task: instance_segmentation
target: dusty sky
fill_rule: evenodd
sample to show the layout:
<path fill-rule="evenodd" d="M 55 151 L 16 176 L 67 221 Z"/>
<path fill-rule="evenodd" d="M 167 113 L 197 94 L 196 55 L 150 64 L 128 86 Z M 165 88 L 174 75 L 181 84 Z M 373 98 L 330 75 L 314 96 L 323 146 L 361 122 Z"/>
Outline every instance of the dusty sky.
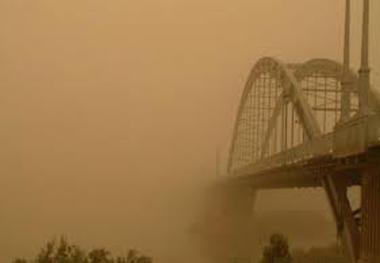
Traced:
<path fill-rule="evenodd" d="M 101 0 L 75 0 L 62 1 L 40 0 L 0 0 L 0 233 L 0 262 L 9 262 L 13 256 L 30 256 L 46 239 L 64 233 L 76 242 L 89 246 L 104 245 L 121 252 L 130 246 L 138 247 L 164 261 L 187 262 L 183 255 L 187 254 L 191 242 L 185 233 L 198 199 L 197 189 L 215 175 L 215 152 L 218 147 L 224 161 L 235 114 L 246 75 L 254 62 L 262 56 L 275 56 L 288 61 L 302 61 L 316 57 L 341 58 L 344 1 L 318 0 Z M 353 20 L 353 58 L 357 62 L 359 51 L 360 1 L 354 1 Z M 379 83 L 379 76 L 376 71 L 380 59 L 378 48 L 380 37 L 379 29 L 372 26 L 372 51 L 375 82 Z M 373 0 L 373 24 L 378 23 L 380 3 Z M 320 196 L 313 201 L 319 204 Z"/>

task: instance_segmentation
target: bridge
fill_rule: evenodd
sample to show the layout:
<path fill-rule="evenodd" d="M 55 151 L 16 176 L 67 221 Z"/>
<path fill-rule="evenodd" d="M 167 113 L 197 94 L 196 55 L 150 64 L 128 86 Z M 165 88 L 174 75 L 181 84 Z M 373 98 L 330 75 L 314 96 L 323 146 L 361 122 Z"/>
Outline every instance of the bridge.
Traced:
<path fill-rule="evenodd" d="M 286 63 L 270 57 L 261 58 L 251 70 L 242 95 L 234 129 L 229 158 L 228 169 L 229 177 L 223 182 L 229 189 L 226 199 L 226 206 L 241 227 L 241 237 L 247 234 L 243 226 L 248 226 L 248 221 L 256 190 L 267 189 L 321 187 L 325 189 L 336 223 L 337 231 L 347 255 L 354 262 L 380 263 L 380 96 L 371 85 L 369 63 L 369 0 L 364 0 L 361 58 L 361 66 L 358 74 L 350 68 L 350 1 L 346 0 L 346 9 L 344 59 L 343 64 L 329 59 L 312 59 L 303 63 Z M 348 189 L 353 186 L 358 186 L 361 190 L 361 208 L 353 209 L 348 197 Z M 244 254 L 242 247 L 249 247 L 241 243 L 237 253 Z"/>

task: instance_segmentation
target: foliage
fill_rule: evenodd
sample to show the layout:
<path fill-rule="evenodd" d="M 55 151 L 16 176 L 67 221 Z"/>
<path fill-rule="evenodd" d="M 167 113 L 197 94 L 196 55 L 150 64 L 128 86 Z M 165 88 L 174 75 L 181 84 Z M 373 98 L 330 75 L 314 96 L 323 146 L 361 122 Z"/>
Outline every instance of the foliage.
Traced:
<path fill-rule="evenodd" d="M 69 243 L 65 238 L 61 237 L 59 241 L 54 240 L 50 241 L 40 250 L 35 259 L 28 260 L 20 258 L 13 261 L 13 263 L 152 263 L 152 259 L 148 257 L 141 255 L 140 256 L 136 250 L 129 250 L 127 257 L 112 257 L 111 253 L 107 250 L 103 248 L 94 249 L 88 252 L 75 245 Z"/>
<path fill-rule="evenodd" d="M 290 255 L 288 242 L 285 236 L 281 234 L 273 234 L 270 238 L 269 244 L 264 249 L 262 258 L 261 263 L 325 263 L 346 263 L 350 262 L 340 247 L 336 244 L 321 248 L 312 248 L 308 250 L 297 249 L 292 251 Z"/>
<path fill-rule="evenodd" d="M 276 233 L 271 235 L 269 245 L 268 245 L 264 248 L 263 255 L 261 261 L 261 263 L 288 263 L 292 262 L 292 258 L 289 252 L 289 247 L 288 242 L 286 238 L 283 234 Z"/>

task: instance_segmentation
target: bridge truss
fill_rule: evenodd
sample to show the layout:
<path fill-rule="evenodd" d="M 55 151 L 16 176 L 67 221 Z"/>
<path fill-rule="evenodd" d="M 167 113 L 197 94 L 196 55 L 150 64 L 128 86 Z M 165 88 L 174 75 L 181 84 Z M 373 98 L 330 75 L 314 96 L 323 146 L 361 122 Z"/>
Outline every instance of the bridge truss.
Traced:
<path fill-rule="evenodd" d="M 254 188 L 324 187 L 337 224 L 338 233 L 352 262 L 361 262 L 380 263 L 380 173 L 379 169 L 380 157 L 380 97 L 370 85 L 369 50 L 369 28 L 370 0 L 363 0 L 363 23 L 361 57 L 361 66 L 358 75 L 350 69 L 350 0 L 346 0 L 346 9 L 344 57 L 343 65 L 328 59 L 316 59 L 298 64 L 286 64 L 273 58 L 266 57 L 259 60 L 251 70 L 242 95 L 234 129 L 228 164 L 228 173 L 235 175 L 232 180 L 234 186 Z M 353 211 L 347 195 L 347 189 L 353 185 L 361 186 L 361 209 Z M 226 194 L 233 199 L 236 194 Z M 244 210 L 236 213 L 244 216 Z"/>
<path fill-rule="evenodd" d="M 229 173 L 236 175 L 234 180 L 254 188 L 324 187 L 336 220 L 339 236 L 353 262 L 357 262 L 360 256 L 361 232 L 361 225 L 360 210 L 354 211 L 347 196 L 347 188 L 354 185 L 362 186 L 363 167 L 368 159 L 368 149 L 376 153 L 380 142 L 380 98 L 377 92 L 371 89 L 369 99 L 370 117 L 362 117 L 359 107 L 360 83 L 358 75 L 352 71 L 345 72 L 343 65 L 329 59 L 314 59 L 301 64 L 286 64 L 268 56 L 259 60 L 251 70 L 242 95 L 235 125 L 228 167 Z M 349 96 L 348 121 L 341 118 L 344 81 L 349 88 L 348 92 Z M 357 138 L 365 138 L 367 148 L 361 148 L 362 142 Z M 374 246 L 370 241 L 366 246 Z M 374 198 L 378 198 L 374 191 Z M 363 124 L 365 119 L 365 129 Z"/>
<path fill-rule="evenodd" d="M 343 65 L 328 59 L 315 59 L 302 64 L 285 64 L 275 59 L 266 57 L 258 62 L 252 69 L 243 92 L 235 125 L 229 163 L 228 167 L 229 171 L 236 170 L 254 164 L 266 168 L 278 166 L 287 163 L 297 162 L 301 159 L 323 154 L 332 150 L 332 135 L 335 127 L 340 121 L 343 73 Z M 352 84 L 350 94 L 350 108 L 351 116 L 358 112 L 358 77 L 354 72 L 350 71 L 349 77 Z"/>

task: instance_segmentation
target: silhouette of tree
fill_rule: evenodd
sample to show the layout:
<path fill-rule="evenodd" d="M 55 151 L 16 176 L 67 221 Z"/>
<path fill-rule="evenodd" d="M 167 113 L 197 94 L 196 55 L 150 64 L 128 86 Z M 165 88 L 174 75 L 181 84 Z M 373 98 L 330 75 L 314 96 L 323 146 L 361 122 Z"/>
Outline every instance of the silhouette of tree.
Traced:
<path fill-rule="evenodd" d="M 91 251 L 88 255 L 89 261 L 89 263 L 111 263 L 112 261 L 110 258 L 110 252 L 109 252 L 103 248 L 101 249 L 95 249 Z"/>
<path fill-rule="evenodd" d="M 277 233 L 270 236 L 270 243 L 264 248 L 263 255 L 261 261 L 261 263 L 288 263 L 292 262 L 292 258 L 289 251 L 289 246 L 286 237 L 282 234 Z"/>
<path fill-rule="evenodd" d="M 152 259 L 143 255 L 139 255 L 139 253 L 135 250 L 129 250 L 127 257 L 112 257 L 111 253 L 104 248 L 97 248 L 87 252 L 79 247 L 75 245 L 69 244 L 67 240 L 63 237 L 61 237 L 58 242 L 54 240 L 47 242 L 45 246 L 40 250 L 35 259 L 29 260 L 24 259 L 20 258 L 14 260 L 13 263 L 152 263 Z"/>

